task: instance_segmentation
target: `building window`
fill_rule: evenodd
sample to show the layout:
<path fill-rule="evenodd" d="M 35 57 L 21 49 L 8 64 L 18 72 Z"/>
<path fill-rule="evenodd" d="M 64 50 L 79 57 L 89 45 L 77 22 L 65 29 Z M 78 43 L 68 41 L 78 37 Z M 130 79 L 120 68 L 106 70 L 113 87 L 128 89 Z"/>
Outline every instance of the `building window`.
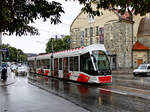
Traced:
<path fill-rule="evenodd" d="M 87 28 L 85 28 L 85 37 L 87 37 Z"/>
<path fill-rule="evenodd" d="M 99 28 L 100 40 L 100 44 L 104 44 L 104 27 L 100 27 L 102 28 Z"/>
<path fill-rule="evenodd" d="M 99 28 L 100 27 L 96 26 L 96 36 L 99 36 Z"/>
<path fill-rule="evenodd" d="M 82 31 L 81 34 L 81 46 L 84 46 L 84 31 Z"/>
<path fill-rule="evenodd" d="M 93 27 L 90 27 L 90 37 L 93 37 Z"/>

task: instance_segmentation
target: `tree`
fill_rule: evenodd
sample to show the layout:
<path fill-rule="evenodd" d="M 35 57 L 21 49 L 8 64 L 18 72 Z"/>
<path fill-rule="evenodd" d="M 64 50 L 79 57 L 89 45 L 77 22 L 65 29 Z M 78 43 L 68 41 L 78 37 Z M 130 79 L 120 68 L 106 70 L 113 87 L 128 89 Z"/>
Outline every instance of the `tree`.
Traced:
<path fill-rule="evenodd" d="M 9 32 L 9 35 L 13 35 L 11 34 L 15 33 L 20 36 L 23 35 L 27 35 L 27 33 L 30 33 L 32 35 L 38 34 L 38 29 L 32 26 L 29 26 L 29 23 L 34 23 L 34 20 L 41 18 L 45 21 L 50 18 L 51 24 L 56 24 L 62 22 L 60 21 L 61 13 L 64 13 L 63 9 L 60 3 L 54 1 L 50 2 L 49 2 L 46 0 L 1 0 L 0 3 L 0 32 Z M 122 14 L 125 13 L 125 12 L 127 8 L 129 12 L 131 16 L 132 15 L 131 10 L 134 10 L 134 14 L 136 14 L 145 15 L 145 14 L 150 12 L 150 0 L 78 0 L 81 5 L 82 3 L 85 7 L 82 10 L 92 14 L 94 15 L 98 15 L 98 16 L 102 13 L 98 10 L 102 8 L 105 9 L 114 9 L 119 6 L 120 7 L 121 7 L 120 11 Z M 91 4 L 94 3 L 98 6 L 97 7 L 96 10 L 92 9 Z M 65 0 L 67 1 L 69 0 Z"/>
<path fill-rule="evenodd" d="M 46 47 L 46 51 L 47 53 L 51 53 L 53 48 L 54 52 L 66 50 L 70 48 L 70 36 L 66 36 L 63 38 L 56 38 L 54 39 L 52 38 L 47 42 Z"/>
<path fill-rule="evenodd" d="M 90 0 L 90 3 L 89 0 L 77 0 L 81 3 L 79 4 L 84 4 L 85 6 L 82 10 L 86 11 L 93 14 L 94 15 L 100 15 L 101 13 L 99 11 L 100 8 L 107 9 L 116 9 L 114 8 L 119 7 L 121 8 L 120 11 L 123 15 L 127 9 L 128 11 L 130 14 L 131 15 L 132 15 L 131 10 L 135 12 L 134 13 L 135 15 L 140 14 L 141 16 L 147 14 L 145 13 L 149 13 L 150 11 L 150 0 Z M 91 6 L 92 3 L 95 3 L 97 6 L 96 10 L 93 10 Z"/>
<path fill-rule="evenodd" d="M 21 49 L 16 49 L 15 47 L 11 47 L 8 43 L 7 45 L 3 44 L 2 47 L 3 48 L 8 48 L 9 57 L 8 60 L 2 59 L 5 61 L 15 62 L 20 61 L 26 61 L 27 60 L 27 56 L 26 55 Z M 3 52 L 3 54 L 5 54 L 3 58 L 7 57 L 6 56 L 6 52 Z"/>
<path fill-rule="evenodd" d="M 29 26 L 29 23 L 34 23 L 34 20 L 41 18 L 43 18 L 43 21 L 45 21 L 50 18 L 51 24 L 56 24 L 61 22 L 60 19 L 61 13 L 65 13 L 64 12 L 60 3 L 54 2 L 56 1 L 49 2 L 45 0 L 1 0 L 0 3 L 0 32 L 9 32 L 9 35 L 11 35 L 15 32 L 17 36 L 26 35 L 29 33 L 32 35 L 38 34 L 38 29 L 32 26 Z"/>
<path fill-rule="evenodd" d="M 69 49 L 70 49 L 70 36 L 65 36 L 63 39 L 63 44 L 64 50 Z"/>

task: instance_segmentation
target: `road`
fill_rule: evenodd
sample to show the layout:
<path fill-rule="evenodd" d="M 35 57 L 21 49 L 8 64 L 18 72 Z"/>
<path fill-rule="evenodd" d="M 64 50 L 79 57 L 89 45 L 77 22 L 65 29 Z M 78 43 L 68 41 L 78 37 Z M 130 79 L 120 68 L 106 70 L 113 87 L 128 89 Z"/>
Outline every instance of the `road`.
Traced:
<path fill-rule="evenodd" d="M 53 78 L 43 78 L 39 77 L 38 76 L 37 81 L 33 80 L 29 80 L 28 81 L 26 77 L 17 77 L 17 80 L 15 84 L 10 85 L 6 87 L 0 87 L 0 112 L 89 112 L 87 111 L 96 112 L 145 112 L 149 112 L 150 108 L 150 100 L 141 98 L 135 96 L 129 95 L 123 91 L 119 90 L 112 90 L 112 85 L 100 86 L 94 85 L 90 85 L 82 84 L 66 81 L 61 80 Z"/>
<path fill-rule="evenodd" d="M 37 81 L 33 80 L 31 80 L 32 84 L 33 84 L 48 91 L 49 92 L 64 98 L 92 112 L 144 112 L 149 112 L 150 108 L 150 99 L 146 99 L 142 97 L 138 97 L 133 95 L 128 92 L 122 91 L 122 88 L 112 88 L 113 85 L 100 86 L 94 85 L 89 85 L 76 83 L 68 81 L 65 81 L 53 78 L 46 79 L 41 77 L 37 77 Z M 139 92 L 135 93 L 138 94 L 138 93 Z"/>
<path fill-rule="evenodd" d="M 17 77 L 17 79 L 16 83 L 8 86 L 2 87 L 0 87 L 0 112 L 86 112 L 88 111 L 84 109 L 62 98 L 54 95 L 36 87 L 28 83 L 26 77 Z"/>

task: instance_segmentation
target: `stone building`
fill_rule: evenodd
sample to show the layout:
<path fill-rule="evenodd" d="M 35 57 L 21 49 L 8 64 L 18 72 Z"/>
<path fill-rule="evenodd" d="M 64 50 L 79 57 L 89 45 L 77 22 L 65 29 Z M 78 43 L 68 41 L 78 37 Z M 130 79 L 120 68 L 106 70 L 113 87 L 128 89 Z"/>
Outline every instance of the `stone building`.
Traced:
<path fill-rule="evenodd" d="M 137 40 L 133 47 L 133 57 L 134 61 L 133 59 L 134 68 L 138 67 L 141 63 L 150 63 L 150 18 L 149 16 L 145 16 L 147 17 L 144 17 L 141 19 L 140 20 L 139 26 L 137 32 Z"/>
<path fill-rule="evenodd" d="M 127 12 L 123 15 L 122 16 L 117 12 L 119 11 L 109 10 L 101 10 L 101 15 L 93 18 L 90 17 L 89 14 L 82 12 L 75 18 L 70 27 L 71 42 L 71 46 L 69 47 L 73 48 L 90 45 L 91 44 L 98 43 L 103 44 L 110 55 L 111 57 L 110 59 L 112 68 L 129 68 L 133 67 L 134 63 L 133 60 L 133 53 L 132 48 L 135 43 L 137 40 L 136 36 L 137 34 L 139 23 L 142 17 L 138 15 L 137 16 L 133 16 L 133 21 L 131 21 L 131 18 Z"/>

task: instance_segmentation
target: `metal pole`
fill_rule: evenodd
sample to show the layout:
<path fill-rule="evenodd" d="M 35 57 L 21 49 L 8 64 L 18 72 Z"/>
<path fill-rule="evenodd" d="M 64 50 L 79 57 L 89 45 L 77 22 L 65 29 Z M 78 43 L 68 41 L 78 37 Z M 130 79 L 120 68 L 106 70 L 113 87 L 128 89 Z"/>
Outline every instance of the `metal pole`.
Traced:
<path fill-rule="evenodd" d="M 51 70 L 53 74 L 54 66 L 54 62 L 53 58 L 54 54 L 52 53 L 54 53 L 53 42 L 53 38 L 51 38 L 52 42 L 51 44 L 53 45 L 51 46 L 52 48 L 51 61 Z M 51 75 L 53 75 L 52 73 Z"/>
<path fill-rule="evenodd" d="M 133 30 L 133 26 L 134 22 L 133 19 L 133 15 L 132 18 L 132 42 L 131 55 L 131 68 L 133 68 L 133 49 L 132 51 L 133 45 L 133 35 L 134 37 Z"/>
<path fill-rule="evenodd" d="M 0 32 L 0 50 L 2 50 L 2 32 Z M 0 67 L 2 63 L 2 52 L 0 52 Z"/>

